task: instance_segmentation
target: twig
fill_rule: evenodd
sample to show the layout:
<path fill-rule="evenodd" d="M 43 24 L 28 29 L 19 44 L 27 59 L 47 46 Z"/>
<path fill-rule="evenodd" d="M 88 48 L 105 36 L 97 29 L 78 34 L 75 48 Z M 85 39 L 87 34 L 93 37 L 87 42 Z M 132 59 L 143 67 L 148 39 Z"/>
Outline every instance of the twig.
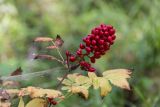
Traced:
<path fill-rule="evenodd" d="M 62 84 L 63 80 L 67 77 L 68 73 L 66 73 L 57 85 L 56 88 L 57 90 L 61 84 Z"/>

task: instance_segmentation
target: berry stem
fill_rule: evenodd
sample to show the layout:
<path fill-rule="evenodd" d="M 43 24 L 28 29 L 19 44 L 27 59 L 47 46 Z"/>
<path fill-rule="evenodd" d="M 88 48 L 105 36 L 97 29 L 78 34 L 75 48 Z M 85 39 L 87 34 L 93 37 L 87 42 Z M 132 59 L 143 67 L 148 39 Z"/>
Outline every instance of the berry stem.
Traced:
<path fill-rule="evenodd" d="M 58 47 L 56 49 L 63 62 L 64 62 L 64 59 Z M 53 40 L 52 42 L 51 40 L 52 44 L 56 46 Z"/>

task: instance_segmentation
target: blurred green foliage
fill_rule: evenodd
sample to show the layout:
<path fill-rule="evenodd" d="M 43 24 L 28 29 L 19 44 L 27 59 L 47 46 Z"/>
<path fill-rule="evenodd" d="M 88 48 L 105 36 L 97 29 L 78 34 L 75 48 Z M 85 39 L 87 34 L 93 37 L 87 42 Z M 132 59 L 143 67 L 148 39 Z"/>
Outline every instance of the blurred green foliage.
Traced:
<path fill-rule="evenodd" d="M 99 71 L 103 71 L 107 69 L 118 68 L 127 68 L 134 69 L 132 78 L 130 82 L 132 89 L 130 92 L 116 88 L 116 86 L 113 90 L 105 99 L 101 100 L 101 99 L 96 91 L 91 91 L 89 100 L 85 101 L 77 96 L 73 96 L 60 104 L 56 107 L 158 107 L 160 104 L 160 83 L 159 85 L 160 77 L 160 19 L 159 21 L 160 15 L 159 13 L 160 9 L 160 0 L 96 0 L 26 0 L 0 0 L 0 71 L 0 75 L 7 75 L 21 65 L 25 73 L 48 69 L 57 66 L 57 63 L 46 61 L 31 61 L 28 56 L 33 52 L 37 53 L 33 48 L 33 40 L 35 37 L 42 36 L 56 37 L 57 33 L 61 35 L 65 42 L 62 51 L 67 50 L 75 51 L 81 41 L 81 38 L 87 35 L 93 27 L 99 25 L 100 23 L 111 24 L 117 29 L 117 38 L 115 43 L 111 50 L 94 65 Z M 24 82 L 28 85 L 35 85 L 39 86 L 42 80 L 44 84 L 46 82 L 48 83 L 42 87 L 53 87 L 56 76 L 49 79 L 40 79 L 36 81 Z M 41 51 L 41 53 L 51 53 L 46 50 Z"/>

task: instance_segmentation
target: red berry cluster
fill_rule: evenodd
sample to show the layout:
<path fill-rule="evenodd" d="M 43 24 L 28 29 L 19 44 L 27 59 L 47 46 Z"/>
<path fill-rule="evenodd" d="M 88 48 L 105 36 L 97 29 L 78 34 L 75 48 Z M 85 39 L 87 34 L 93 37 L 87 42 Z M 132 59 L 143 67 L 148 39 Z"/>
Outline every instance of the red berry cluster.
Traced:
<path fill-rule="evenodd" d="M 101 25 L 93 29 L 92 28 L 91 35 L 90 33 L 87 37 L 83 38 L 83 42 L 85 43 L 81 43 L 78 50 L 76 51 L 76 55 L 72 55 L 66 52 L 66 55 L 69 56 L 69 61 L 73 62 L 78 61 L 82 69 L 86 70 L 87 71 L 93 72 L 96 70 L 89 64 L 90 63 L 85 61 L 84 57 L 88 57 L 92 63 L 95 63 L 96 59 L 98 59 L 103 55 L 104 55 L 106 51 L 110 49 L 110 47 L 114 42 L 114 41 L 116 38 L 115 33 L 115 29 L 112 27 L 114 26 L 102 24 Z"/>

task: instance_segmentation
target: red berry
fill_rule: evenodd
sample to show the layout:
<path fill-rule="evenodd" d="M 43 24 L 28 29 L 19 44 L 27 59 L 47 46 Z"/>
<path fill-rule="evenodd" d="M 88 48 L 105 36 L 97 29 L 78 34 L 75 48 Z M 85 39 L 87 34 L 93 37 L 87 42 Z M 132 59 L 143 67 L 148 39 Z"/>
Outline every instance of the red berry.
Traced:
<path fill-rule="evenodd" d="M 76 60 L 75 56 L 70 56 L 69 60 L 72 62 L 74 62 Z"/>
<path fill-rule="evenodd" d="M 76 53 L 78 54 L 76 55 L 82 55 L 82 50 L 80 49 L 78 49 Z"/>
<path fill-rule="evenodd" d="M 97 35 L 95 37 L 96 40 L 99 40 L 100 37 Z"/>
<path fill-rule="evenodd" d="M 93 63 L 95 63 L 95 57 L 93 56 L 94 57 L 90 57 L 90 61 Z"/>
<path fill-rule="evenodd" d="M 70 53 L 67 49 L 66 51 L 66 56 L 69 56 L 70 54 Z"/>
<path fill-rule="evenodd" d="M 92 45 L 96 45 L 96 41 L 94 40 L 92 40 Z"/>
<path fill-rule="evenodd" d="M 81 43 L 80 46 L 81 49 L 84 49 L 85 48 L 84 44 Z"/>
<path fill-rule="evenodd" d="M 116 38 L 116 36 L 114 35 L 112 35 L 112 40 L 115 40 Z"/>
<path fill-rule="evenodd" d="M 91 48 L 90 47 L 86 47 L 87 54 L 88 53 L 92 52 L 91 51 Z"/>
<path fill-rule="evenodd" d="M 89 46 L 90 46 L 90 42 L 91 44 L 90 40 L 86 40 L 86 45 Z"/>
<path fill-rule="evenodd" d="M 97 30 L 95 30 L 95 34 L 98 34 L 100 32 Z"/>
<path fill-rule="evenodd" d="M 108 41 L 111 42 L 112 41 L 112 37 L 110 36 L 108 36 Z"/>
<path fill-rule="evenodd" d="M 101 46 L 104 42 L 104 39 L 103 41 L 102 39 L 98 41 Z"/>
<path fill-rule="evenodd" d="M 90 72 L 94 72 L 95 70 L 95 68 L 91 67 L 87 70 Z"/>
<path fill-rule="evenodd" d="M 53 105 L 57 105 L 57 102 L 53 100 L 54 101 L 49 102 Z"/>
<path fill-rule="evenodd" d="M 86 37 L 84 37 L 83 39 L 84 43 L 86 41 Z"/>
<path fill-rule="evenodd" d="M 114 29 L 110 29 L 109 34 L 112 35 L 116 32 L 115 31 Z"/>
<path fill-rule="evenodd" d="M 105 34 L 107 36 L 110 34 L 106 31 Z"/>
<path fill-rule="evenodd" d="M 100 45 L 100 49 L 104 49 L 104 46 L 102 45 Z"/>
<path fill-rule="evenodd" d="M 114 27 L 110 25 L 107 25 L 108 30 L 109 29 L 112 29 Z"/>
<path fill-rule="evenodd" d="M 99 35 L 100 34 L 101 37 L 104 33 L 103 32 L 103 31 L 100 31 Z"/>

